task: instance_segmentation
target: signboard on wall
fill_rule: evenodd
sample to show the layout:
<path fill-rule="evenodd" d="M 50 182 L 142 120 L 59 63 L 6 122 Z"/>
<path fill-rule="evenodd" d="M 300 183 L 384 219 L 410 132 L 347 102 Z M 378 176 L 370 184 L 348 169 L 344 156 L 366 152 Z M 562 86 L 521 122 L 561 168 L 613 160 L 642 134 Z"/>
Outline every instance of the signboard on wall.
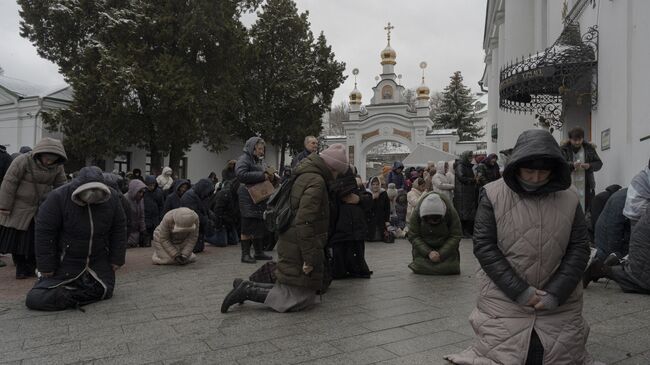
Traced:
<path fill-rule="evenodd" d="M 602 131 L 601 132 L 601 151 L 609 150 L 611 141 L 610 134 L 610 130 L 609 128 Z"/>

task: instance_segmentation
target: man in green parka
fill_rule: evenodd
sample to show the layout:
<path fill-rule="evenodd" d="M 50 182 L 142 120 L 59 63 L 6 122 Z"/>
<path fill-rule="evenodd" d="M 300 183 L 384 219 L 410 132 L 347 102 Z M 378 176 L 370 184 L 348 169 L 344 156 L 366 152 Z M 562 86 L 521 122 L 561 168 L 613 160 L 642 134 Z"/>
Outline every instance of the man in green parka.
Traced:
<path fill-rule="evenodd" d="M 460 264 L 459 243 L 462 237 L 461 223 L 457 213 L 449 199 L 434 192 L 430 192 L 422 197 L 410 219 L 408 237 L 413 247 L 412 253 L 414 261 L 408 266 L 414 273 L 426 275 L 445 275 L 460 274 Z"/>

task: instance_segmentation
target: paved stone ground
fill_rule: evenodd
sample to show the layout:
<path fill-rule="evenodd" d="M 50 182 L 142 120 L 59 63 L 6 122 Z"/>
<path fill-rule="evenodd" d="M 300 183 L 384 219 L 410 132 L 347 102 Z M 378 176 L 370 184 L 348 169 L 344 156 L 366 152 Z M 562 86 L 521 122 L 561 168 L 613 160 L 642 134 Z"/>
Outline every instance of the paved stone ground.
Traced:
<path fill-rule="evenodd" d="M 410 258 L 410 245 L 404 240 L 394 244 L 370 243 L 367 248 L 368 261 L 375 274 L 371 280 L 348 280 L 335 282 L 321 305 L 309 311 L 289 314 L 278 314 L 256 304 L 235 305 L 228 314 L 221 314 L 218 309 L 234 278 L 248 275 L 257 267 L 238 263 L 238 247 L 208 248 L 196 264 L 185 267 L 161 267 L 150 265 L 150 249 L 128 250 L 127 266 L 119 272 L 117 290 L 113 299 L 86 307 L 86 312 L 71 310 L 59 313 L 41 313 L 28 311 L 21 302 L 32 282 L 14 280 L 12 266 L 0 268 L 0 363 L 35 364 L 89 363 L 96 364 L 299 364 L 445 364 L 442 355 L 461 350 L 471 343 L 473 334 L 466 320 L 475 302 L 474 275 L 477 264 L 471 253 L 471 242 L 463 241 L 461 248 L 463 258 L 462 275 L 454 277 L 428 277 L 413 275 L 406 266 Z M 585 314 L 592 328 L 588 348 L 599 361 L 619 364 L 650 364 L 650 297 L 622 293 L 615 284 L 597 283 L 588 289 L 585 296 Z"/>

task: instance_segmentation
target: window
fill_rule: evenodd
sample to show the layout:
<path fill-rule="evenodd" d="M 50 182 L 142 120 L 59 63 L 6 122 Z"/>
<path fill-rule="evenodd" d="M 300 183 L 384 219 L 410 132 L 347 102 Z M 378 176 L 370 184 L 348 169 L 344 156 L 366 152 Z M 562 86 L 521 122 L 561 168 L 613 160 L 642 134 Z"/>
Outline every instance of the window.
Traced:
<path fill-rule="evenodd" d="M 146 155 L 145 164 L 145 176 L 147 175 L 151 175 L 151 155 L 149 154 Z"/>
<path fill-rule="evenodd" d="M 115 156 L 114 161 L 114 170 L 118 172 L 123 172 L 125 173 L 129 171 L 131 167 L 131 153 L 129 152 L 122 152 Z"/>
<path fill-rule="evenodd" d="M 181 159 L 179 163 L 179 178 L 183 179 L 187 179 L 187 169 L 188 161 L 187 157 L 185 157 Z"/>
<path fill-rule="evenodd" d="M 389 85 L 387 85 L 382 88 L 382 99 L 392 99 L 393 97 L 393 88 Z"/>
<path fill-rule="evenodd" d="M 445 152 L 449 152 L 449 142 L 443 142 L 442 149 Z"/>

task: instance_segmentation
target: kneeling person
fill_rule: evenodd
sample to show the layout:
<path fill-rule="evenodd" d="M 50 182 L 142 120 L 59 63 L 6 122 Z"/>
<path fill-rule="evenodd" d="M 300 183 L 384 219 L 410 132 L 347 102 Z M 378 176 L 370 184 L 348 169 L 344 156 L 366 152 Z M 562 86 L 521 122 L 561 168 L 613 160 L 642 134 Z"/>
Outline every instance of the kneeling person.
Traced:
<path fill-rule="evenodd" d="M 111 298 L 115 284 L 115 271 L 125 263 L 126 235 L 126 218 L 117 192 L 112 193 L 110 188 L 104 184 L 102 172 L 98 167 L 83 167 L 77 178 L 70 183 L 50 193 L 44 203 L 40 206 L 35 225 L 35 244 L 37 267 L 41 275 L 39 280 L 27 295 L 26 304 L 29 309 L 51 311 L 76 307 Z"/>
<path fill-rule="evenodd" d="M 410 219 L 408 238 L 413 247 L 413 262 L 408 266 L 414 273 L 428 275 L 441 275 L 460 274 L 460 264 L 459 243 L 462 237 L 462 226 L 458 215 L 451 202 L 445 197 L 434 192 L 430 192 L 422 197 Z"/>
<path fill-rule="evenodd" d="M 188 208 L 177 208 L 166 213 L 158 227 L 154 230 L 152 245 L 154 252 L 152 258 L 154 264 L 164 265 L 175 264 L 183 265 L 196 261 L 196 255 L 192 252 L 199 236 L 199 217 L 194 211 Z"/>

